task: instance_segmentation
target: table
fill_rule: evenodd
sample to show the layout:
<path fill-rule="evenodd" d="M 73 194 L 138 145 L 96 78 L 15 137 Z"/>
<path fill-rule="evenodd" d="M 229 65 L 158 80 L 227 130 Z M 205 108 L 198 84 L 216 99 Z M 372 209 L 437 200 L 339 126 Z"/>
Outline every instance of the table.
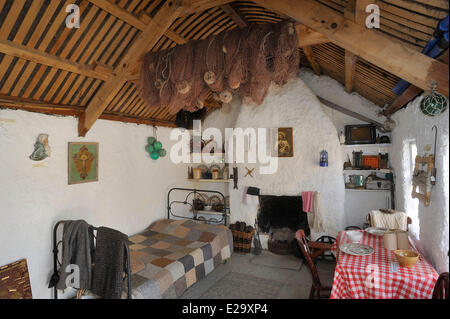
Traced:
<path fill-rule="evenodd" d="M 365 256 L 355 256 L 344 253 L 338 249 L 339 245 L 344 243 L 348 243 L 349 239 L 346 236 L 346 231 L 343 231 L 338 234 L 336 241 L 332 249 L 336 255 L 337 259 L 331 295 L 331 299 L 430 299 L 437 279 L 438 275 L 432 266 L 427 262 L 423 256 L 419 253 L 419 260 L 415 266 L 411 268 L 404 267 L 399 265 L 393 252 L 385 249 L 382 236 L 376 236 L 363 231 L 363 236 L 360 243 L 371 246 L 374 250 L 373 254 Z M 410 248 L 417 252 L 417 249 L 412 245 L 410 240 Z"/>

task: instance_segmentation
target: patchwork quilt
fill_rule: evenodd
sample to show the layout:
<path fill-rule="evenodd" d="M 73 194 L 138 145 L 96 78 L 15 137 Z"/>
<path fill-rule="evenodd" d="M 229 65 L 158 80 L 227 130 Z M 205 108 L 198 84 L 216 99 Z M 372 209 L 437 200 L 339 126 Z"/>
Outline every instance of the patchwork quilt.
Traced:
<path fill-rule="evenodd" d="M 155 222 L 140 234 L 129 237 L 130 258 L 132 275 L 131 280 L 132 294 L 133 298 L 142 299 L 176 298 L 182 295 L 186 289 L 210 273 L 221 263 L 230 257 L 233 251 L 233 239 L 231 231 L 224 225 L 201 224 L 191 220 L 176 220 L 166 219 Z"/>

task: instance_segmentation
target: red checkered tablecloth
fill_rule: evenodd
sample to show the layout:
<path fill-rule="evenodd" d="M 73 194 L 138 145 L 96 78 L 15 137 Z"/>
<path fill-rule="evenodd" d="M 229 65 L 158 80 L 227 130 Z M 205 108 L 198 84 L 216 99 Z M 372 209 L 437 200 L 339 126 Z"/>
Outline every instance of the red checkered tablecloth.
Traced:
<path fill-rule="evenodd" d="M 368 245 L 374 248 L 374 253 L 366 256 L 355 256 L 344 253 L 338 249 L 339 245 L 349 242 L 345 231 L 338 233 L 336 242 L 333 246 L 333 250 L 337 257 L 337 260 L 331 296 L 332 299 L 427 299 L 431 298 L 435 283 L 438 277 L 437 273 L 434 269 L 424 258 L 419 252 L 419 260 L 415 266 L 411 268 L 403 267 L 399 265 L 393 252 L 385 249 L 382 236 L 376 236 L 363 231 L 363 236 L 360 242 L 362 244 Z M 411 249 L 417 251 L 412 245 Z"/>

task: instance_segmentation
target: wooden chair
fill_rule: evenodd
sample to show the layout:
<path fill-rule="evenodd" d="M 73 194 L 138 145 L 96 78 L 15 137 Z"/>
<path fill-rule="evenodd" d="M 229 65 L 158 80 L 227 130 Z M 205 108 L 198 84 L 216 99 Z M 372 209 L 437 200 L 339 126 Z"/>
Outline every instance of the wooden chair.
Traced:
<path fill-rule="evenodd" d="M 373 223 L 370 217 L 370 215 L 369 213 L 366 217 L 367 222 L 369 223 L 370 227 L 374 227 Z M 409 217 L 407 217 L 407 225 L 408 227 L 411 223 L 412 225 L 412 219 Z"/>
<path fill-rule="evenodd" d="M 449 272 L 445 272 L 441 274 L 440 275 L 437 280 L 433 291 L 432 299 L 449 299 L 448 291 L 449 289 Z"/>
<path fill-rule="evenodd" d="M 314 261 L 317 256 L 322 255 L 326 251 L 331 250 L 331 244 L 307 241 L 304 231 L 301 229 L 297 231 L 295 236 L 297 240 L 303 255 L 304 256 L 312 275 L 313 284 L 312 284 L 309 297 L 311 299 L 317 298 L 321 298 L 321 292 L 325 291 L 330 292 L 332 287 L 323 286 L 320 280 L 318 272 Z M 313 249 L 313 252 L 310 250 Z"/>

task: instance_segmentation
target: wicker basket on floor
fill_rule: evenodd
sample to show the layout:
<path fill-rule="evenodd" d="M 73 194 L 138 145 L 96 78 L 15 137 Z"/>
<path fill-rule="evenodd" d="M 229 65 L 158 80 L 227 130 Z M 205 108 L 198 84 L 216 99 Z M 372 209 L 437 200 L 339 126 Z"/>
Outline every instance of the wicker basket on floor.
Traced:
<path fill-rule="evenodd" d="M 250 232 L 243 232 L 231 229 L 233 236 L 233 242 L 234 252 L 243 254 L 247 254 L 250 253 L 251 249 L 252 241 L 254 230 Z"/>

